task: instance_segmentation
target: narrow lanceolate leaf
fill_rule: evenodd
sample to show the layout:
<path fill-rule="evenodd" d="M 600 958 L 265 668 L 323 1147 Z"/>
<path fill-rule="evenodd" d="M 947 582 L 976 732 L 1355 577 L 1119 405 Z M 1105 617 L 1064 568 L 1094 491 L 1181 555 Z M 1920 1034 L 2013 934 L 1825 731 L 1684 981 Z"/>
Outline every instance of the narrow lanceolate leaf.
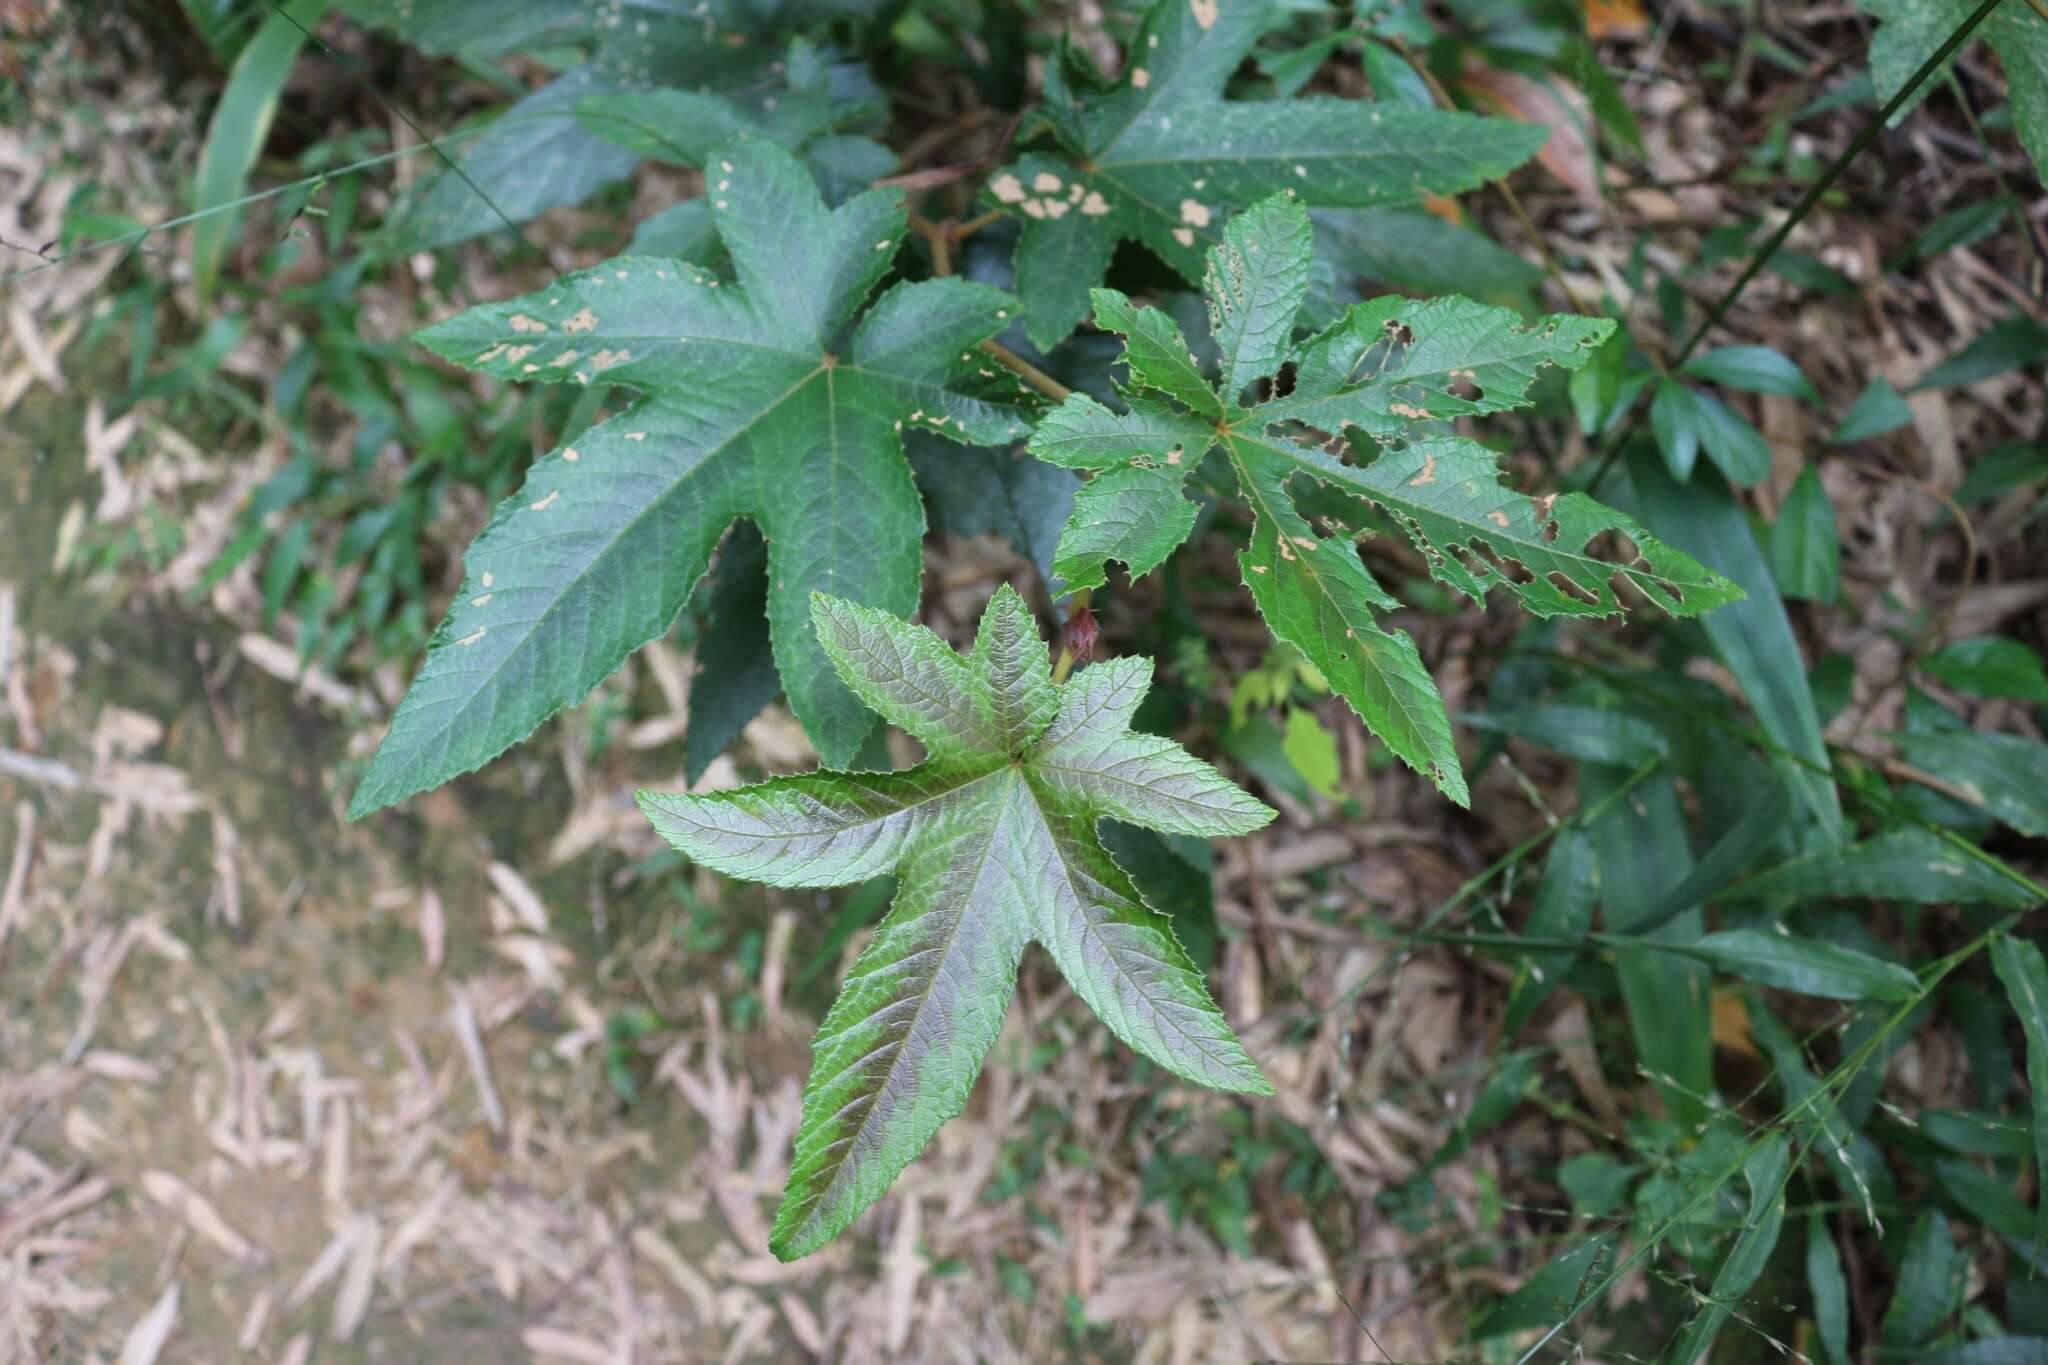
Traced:
<path fill-rule="evenodd" d="M 946 1119 L 959 1112 L 1002 1021 L 1023 947 L 1042 941 L 1075 989 L 1120 1039 L 1169 1072 L 1232 1092 L 1271 1093 L 1171 929 L 1102 845 L 1096 827 L 1103 817 L 1173 835 L 1245 834 L 1274 813 L 1167 739 L 1131 732 L 1130 722 L 1150 683 L 1149 663 L 1124 659 L 1090 666 L 1062 684 L 1052 683 L 1045 646 L 1020 596 L 1005 586 L 988 605 L 973 652 L 957 656 L 930 632 L 861 605 L 816 595 L 813 618 L 826 655 L 854 694 L 923 741 L 929 757 L 917 768 L 897 773 L 816 773 L 708 795 L 640 794 L 655 829 L 689 857 L 725 874 L 785 886 L 845 885 L 894 872 L 901 890 L 855 967 L 818 1036 L 790 1178 L 770 1242 L 777 1255 L 792 1260 L 830 1241 L 878 1197 Z"/>
<path fill-rule="evenodd" d="M 1910 969 L 1829 942 L 1756 929 L 1737 929 L 1708 934 L 1684 948 L 1687 954 L 1738 977 L 1793 992 L 1830 999 L 1898 1001 L 1910 998 L 1918 988 L 1918 980 Z"/>
<path fill-rule="evenodd" d="M 1397 104 L 1318 97 L 1260 102 L 1223 100 L 1224 85 L 1265 31 L 1285 19 L 1284 8 L 1267 0 L 1156 0 L 1129 46 L 1122 76 L 1106 84 L 1064 48 L 1046 65 L 1044 118 L 1057 150 L 1029 153 L 990 179 L 989 205 L 1017 214 L 1023 226 L 1015 260 L 1028 331 L 1041 348 L 1063 341 L 1087 309 L 1089 287 L 1099 283 L 1119 240 L 1140 241 L 1192 282 L 1200 277 L 1204 249 L 1219 241 L 1227 214 L 1284 189 L 1320 206 L 1401 204 L 1471 188 L 1521 165 L 1540 147 L 1545 133 L 1531 124 Z"/>
<path fill-rule="evenodd" d="M 1017 388 L 972 358 L 1015 307 L 1008 295 L 954 278 L 893 286 L 862 315 L 840 354 L 832 349 L 890 263 L 905 222 L 896 196 L 872 191 L 828 211 L 804 168 L 778 147 L 748 138 L 723 149 L 711 170 L 712 212 L 738 276 L 730 284 L 674 259 L 621 257 L 509 303 L 482 306 L 427 330 L 420 339 L 440 355 L 507 380 L 624 384 L 642 395 L 629 409 L 539 462 L 466 555 L 467 578 L 350 809 L 358 817 L 483 764 L 601 681 L 635 648 L 669 627 L 726 528 L 740 516 L 756 522 L 768 544 L 768 621 L 782 686 L 820 753 L 835 764 L 849 761 L 873 722 L 869 711 L 833 670 L 811 629 L 808 594 L 819 589 L 902 616 L 916 605 L 924 516 L 900 439 L 905 423 L 957 440 L 995 442 L 1023 435 Z"/>
<path fill-rule="evenodd" d="M 1991 948 L 1992 963 L 2007 992 L 2015 1013 L 2019 1017 L 2026 1039 L 2026 1069 L 2031 1095 L 2032 1127 L 2038 1171 L 2048 1171 L 2048 963 L 2037 945 L 2005 933 L 1994 939 Z M 2034 1229 L 2035 1252 L 2038 1256 L 2042 1239 L 2048 1236 L 2048 1197 L 2038 1194 Z"/>
<path fill-rule="evenodd" d="M 1784 896 L 1865 897 L 1933 904 L 1979 902 L 2021 909 L 2033 903 L 2026 891 L 1976 860 L 1964 856 L 1934 834 L 1910 828 L 1796 858 L 1762 870 L 1718 892 L 1720 899 Z"/>
<path fill-rule="evenodd" d="M 1694 1362 L 1708 1359 L 1712 1343 L 1731 1315 L 1740 1310 L 1743 1296 L 1762 1272 L 1780 1236 L 1785 1210 L 1785 1189 L 1790 1166 L 1788 1142 L 1776 1137 L 1765 1140 L 1744 1162 L 1743 1171 L 1751 1196 L 1740 1232 L 1716 1272 L 1710 1291 L 1698 1314 L 1688 1322 L 1669 1360 Z"/>
<path fill-rule="evenodd" d="M 308 32 L 318 26 L 330 0 L 298 0 L 268 17 L 238 55 L 209 124 L 194 184 L 194 209 L 200 216 L 191 229 L 193 275 L 201 311 L 205 311 L 240 214 L 234 204 L 246 193 L 248 176 L 268 136 L 282 90 Z"/>
<path fill-rule="evenodd" d="M 1442 700 L 1411 638 L 1377 619 L 1399 605 L 1366 570 L 1354 544 L 1364 522 L 1312 524 L 1295 503 L 1293 483 L 1305 478 L 1378 506 L 1416 544 L 1438 579 L 1477 599 L 1502 586 L 1537 614 L 1598 616 L 1622 610 L 1618 581 L 1675 615 L 1694 615 L 1740 596 L 1732 586 L 1610 508 L 1577 493 L 1534 500 L 1502 485 L 1496 454 L 1468 438 L 1425 433 L 1420 424 L 1521 406 L 1542 367 L 1578 368 L 1613 329 L 1609 322 L 1557 316 L 1528 326 L 1514 313 L 1460 299 L 1367 301 L 1297 348 L 1292 337 L 1307 289 L 1311 242 L 1308 215 L 1291 196 L 1276 196 L 1233 218 L 1209 261 L 1204 287 L 1223 376 L 1212 383 L 1170 318 L 1108 289 L 1094 291 L 1097 324 L 1126 337 L 1127 412 L 1076 394 L 1042 421 L 1028 448 L 1042 461 L 1094 472 L 1062 537 L 1056 568 L 1074 586 L 1100 585 L 1108 560 L 1122 560 L 1135 576 L 1155 568 L 1189 534 L 1195 513 L 1182 491 L 1186 475 L 1211 448 L 1221 446 L 1253 524 L 1240 560 L 1245 582 L 1274 635 L 1298 648 L 1391 750 L 1462 804 L 1468 794 Z M 1362 440 L 1372 453 L 1349 460 L 1303 427 Z M 1593 541 L 1625 536 L 1632 556 L 1618 563 L 1595 556 Z M 1258 402 L 1257 388 L 1291 368 L 1289 392 Z"/>

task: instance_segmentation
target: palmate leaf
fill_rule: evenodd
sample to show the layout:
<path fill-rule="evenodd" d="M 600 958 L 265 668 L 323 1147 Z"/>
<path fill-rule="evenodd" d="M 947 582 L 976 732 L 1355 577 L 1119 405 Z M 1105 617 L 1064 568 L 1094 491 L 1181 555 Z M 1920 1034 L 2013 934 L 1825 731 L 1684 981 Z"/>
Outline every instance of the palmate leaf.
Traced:
<path fill-rule="evenodd" d="M 791 1174 L 769 1245 L 787 1260 L 821 1247 L 881 1195 L 945 1120 L 960 1112 L 1005 1013 L 1022 953 L 1032 940 L 1044 944 L 1071 985 L 1121 1040 L 1170 1072 L 1219 1090 L 1272 1093 L 1228 1026 L 1165 917 L 1149 905 L 1097 837 L 1103 817 L 1173 835 L 1242 835 L 1265 824 L 1274 813 L 1168 739 L 1130 732 L 1130 720 L 1150 683 L 1150 661 L 1126 658 L 1088 666 L 1062 685 L 1050 681 L 1046 649 L 1021 598 L 1006 585 L 988 605 L 972 653 L 960 657 L 931 632 L 879 611 L 820 594 L 812 600 L 818 638 L 847 685 L 880 714 L 921 741 L 928 756 L 916 769 L 887 773 L 815 773 L 707 795 L 641 794 L 640 803 L 658 831 L 687 856 L 724 874 L 789 887 L 846 885 L 895 871 L 901 890 L 818 1032 Z"/>
<path fill-rule="evenodd" d="M 1549 364 L 1575 369 L 1612 332 L 1612 322 L 1556 316 L 1526 327 L 1514 313 L 1459 298 L 1368 300 L 1296 347 L 1292 332 L 1308 283 L 1311 227 L 1293 198 L 1280 195 L 1233 218 L 1209 256 L 1204 288 L 1222 371 L 1220 387 L 1206 378 L 1173 320 L 1107 289 L 1094 291 L 1097 324 L 1127 336 L 1127 413 L 1077 394 L 1041 420 L 1028 449 L 1046 462 L 1091 472 L 1055 556 L 1055 567 L 1073 588 L 1103 584 L 1106 559 L 1122 560 L 1136 576 L 1162 563 L 1194 525 L 1183 479 L 1210 450 L 1220 447 L 1254 518 L 1250 546 L 1239 556 L 1245 581 L 1273 633 L 1302 651 L 1392 750 L 1462 804 L 1468 797 L 1441 697 L 1407 634 L 1376 625 L 1375 616 L 1398 605 L 1371 577 L 1352 544 L 1357 524 L 1316 530 L 1295 504 L 1289 483 L 1301 475 L 1379 507 L 1413 540 L 1437 579 L 1476 599 L 1501 586 L 1537 615 L 1609 615 L 1622 609 L 1617 576 L 1675 616 L 1696 614 L 1740 597 L 1740 591 L 1684 554 L 1656 542 L 1625 516 L 1579 493 L 1533 499 L 1502 486 L 1495 452 L 1465 437 L 1419 433 L 1418 424 L 1521 407 L 1538 370 Z M 1292 386 L 1284 396 L 1240 406 L 1255 383 L 1292 365 Z M 1633 542 L 1634 558 L 1619 563 L 1595 557 L 1588 545 L 1611 533 Z M 1335 453 L 1313 433 L 1351 437 L 1373 453 L 1360 464 Z"/>
<path fill-rule="evenodd" d="M 1399 105 L 1316 97 L 1268 101 L 1225 101 L 1224 85 L 1265 31 L 1286 16 L 1271 0 L 1156 0 L 1130 45 L 1126 69 L 1118 81 L 1105 86 L 1064 47 L 1046 64 L 1043 118 L 1059 144 L 1059 154 L 1029 153 L 990 179 L 987 203 L 1019 215 L 1023 226 L 1014 261 L 1028 334 L 1043 349 L 1062 341 L 1087 312 L 1089 288 L 1101 282 L 1119 240 L 1139 240 L 1192 282 L 1200 276 L 1203 249 L 1218 239 L 1226 214 L 1287 187 L 1316 205 L 1353 207 L 1404 203 L 1464 190 L 1505 174 L 1533 156 L 1546 134 L 1530 123 Z"/>
<path fill-rule="evenodd" d="M 975 350 L 1014 314 L 1014 299 L 956 278 L 894 285 L 853 322 L 894 256 L 906 219 L 895 194 L 869 191 L 828 212 L 805 170 L 782 149 L 748 138 L 719 152 L 709 179 L 713 214 L 737 274 L 729 283 L 674 259 L 620 257 L 522 298 L 477 308 L 426 330 L 420 340 L 446 358 L 503 378 L 631 385 L 641 399 L 539 463 L 466 554 L 466 580 L 350 807 L 357 817 L 482 765 L 606 677 L 633 649 L 667 629 L 735 518 L 756 521 L 768 545 L 768 617 L 778 671 L 793 708 L 828 764 L 850 761 L 873 720 L 833 671 L 811 630 L 808 595 L 818 589 L 905 615 L 917 604 L 924 515 L 901 444 L 906 424 L 958 441 L 999 442 L 1023 435 L 1019 389 Z"/>

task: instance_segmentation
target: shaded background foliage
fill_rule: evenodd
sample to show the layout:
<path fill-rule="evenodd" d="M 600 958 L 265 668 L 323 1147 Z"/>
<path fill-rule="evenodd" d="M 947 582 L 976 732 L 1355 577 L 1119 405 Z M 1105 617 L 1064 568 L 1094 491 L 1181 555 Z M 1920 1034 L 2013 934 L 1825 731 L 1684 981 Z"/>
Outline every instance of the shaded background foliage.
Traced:
<path fill-rule="evenodd" d="M 977 1103 L 832 1259 L 778 1279 L 760 1261 L 811 1021 L 889 889 L 772 899 L 679 867 L 633 824 L 629 786 L 803 769 L 812 759 L 760 666 L 760 550 L 734 539 L 674 630 L 531 747 L 370 834 L 333 821 L 460 575 L 459 549 L 535 458 L 602 418 L 604 394 L 470 383 L 407 340 L 415 325 L 635 247 L 718 266 L 687 144 L 652 154 L 611 138 L 652 84 L 715 82 L 742 119 L 778 124 L 831 196 L 907 172 L 925 220 L 972 222 L 1067 26 L 1072 46 L 1114 69 L 1136 18 L 927 2 L 882 9 L 736 10 L 725 46 L 639 5 L 524 5 L 464 29 L 459 6 L 287 8 L 317 42 L 251 4 L 139 5 L 87 17 L 12 6 L 0 235 L 7 243 L 0 616 L 7 982 L 0 1148 L 8 1347 L 35 1357 L 343 1335 L 390 1351 L 683 1358 L 709 1337 L 764 1355 L 1051 1355 L 1340 1358 L 1745 1358 L 2027 1360 L 2048 1330 L 2036 1283 L 2042 966 L 2026 937 L 2042 862 L 2043 357 L 2037 8 L 2010 0 L 1824 193 L 1713 328 L 1724 287 L 1970 6 L 1440 5 L 1297 11 L 1233 73 L 1234 95 L 1464 103 L 1548 126 L 1535 166 L 1453 205 L 1319 209 L 1310 316 L 1390 288 L 1616 316 L 1624 328 L 1496 439 L 1527 490 L 1588 487 L 1749 592 L 1695 623 L 1531 624 L 1458 606 L 1395 535 L 1363 543 L 1451 700 L 1474 803 L 1464 816 L 1360 736 L 1316 669 L 1270 645 L 1234 586 L 1247 527 L 1211 489 L 1169 569 L 1097 595 L 1105 651 L 1162 661 L 1142 725 L 1188 739 L 1283 811 L 1274 830 L 1214 847 L 1111 827 L 1117 858 L 1192 914 L 1182 934 L 1279 1094 L 1267 1103 L 1196 1097 L 1115 1052 L 1032 967 Z M 1002 580 L 1039 604 L 1073 479 L 1005 450 L 912 447 L 930 520 L 924 618 L 958 642 Z M 1122 246 L 1110 282 L 1206 330 L 1174 265 Z M 1085 329 L 1038 362 L 1104 402 L 1114 341 Z M 1011 288 L 1010 226 L 943 241 L 959 275 Z M 690 660 L 751 680 L 707 705 Z M 473 188 L 416 144 L 442 133 Z"/>

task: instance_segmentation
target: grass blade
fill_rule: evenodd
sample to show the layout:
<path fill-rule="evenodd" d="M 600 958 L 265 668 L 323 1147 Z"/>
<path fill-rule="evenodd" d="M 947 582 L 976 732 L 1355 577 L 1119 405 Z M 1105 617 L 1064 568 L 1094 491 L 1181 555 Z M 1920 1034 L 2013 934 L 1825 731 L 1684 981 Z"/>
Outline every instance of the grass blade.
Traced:
<path fill-rule="evenodd" d="M 329 7 L 329 0 L 293 0 L 280 12 L 271 13 L 238 56 L 209 125 L 195 181 L 194 210 L 199 214 L 192 231 L 192 259 L 199 309 L 205 311 L 241 214 L 232 205 L 244 195 L 249 174 L 268 136 L 283 86 L 306 39 L 306 29 L 317 23 Z"/>
<path fill-rule="evenodd" d="M 2032 1097 L 2032 1124 L 2038 1170 L 2048 1173 L 2048 967 L 2038 946 L 2005 934 L 1992 941 L 1990 950 L 1993 967 L 2006 988 L 2026 1037 L 2027 1075 Z M 2035 1219 L 2036 1255 L 2043 1235 L 2048 1233 L 2048 1198 L 2041 1198 Z"/>
<path fill-rule="evenodd" d="M 1803 659 L 1779 593 L 1742 508 L 1719 475 L 1701 473 L 1683 486 L 1671 479 L 1653 452 L 1638 452 L 1630 457 L 1629 468 L 1644 522 L 1661 538 L 1683 549 L 1743 588 L 1748 596 L 1699 617 L 1701 627 L 1736 678 L 1765 732 L 1780 746 L 1823 771 L 1830 763 Z M 1829 844 L 1839 843 L 1845 835 L 1842 814 L 1833 780 L 1801 767 L 1787 766 L 1786 775 L 1817 820 Z"/>

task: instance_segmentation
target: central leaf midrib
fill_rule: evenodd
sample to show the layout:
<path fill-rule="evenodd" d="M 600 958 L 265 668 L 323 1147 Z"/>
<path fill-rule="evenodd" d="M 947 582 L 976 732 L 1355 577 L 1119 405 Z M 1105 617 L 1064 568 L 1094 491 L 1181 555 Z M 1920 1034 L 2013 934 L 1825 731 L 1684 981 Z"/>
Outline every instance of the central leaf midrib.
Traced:
<path fill-rule="evenodd" d="M 1037 795 L 1026 782 L 1026 790 L 1031 794 L 1030 807 L 1056 856 L 1056 864 L 1075 905 L 1082 908 L 1083 933 L 1094 938 L 1119 980 L 1132 986 L 1132 994 L 1146 1002 L 1153 1017 L 1184 1040 L 1190 1050 L 1204 1057 L 1221 1070 L 1229 1069 L 1211 1048 L 1185 1028 L 1154 1000 L 1152 994 L 1123 964 L 1117 952 L 1107 943 L 1099 925 L 1085 913 L 1086 907 L 1097 904 L 1094 898 L 1084 895 L 1076 882 L 1072 865 L 1065 855 L 1061 840 Z M 1080 817 L 1074 838 L 1094 838 L 1095 815 Z M 1149 910 L 1140 896 L 1133 897 L 1142 910 Z M 1104 849 L 1104 855 L 1114 866 L 1114 861 Z"/>
<path fill-rule="evenodd" d="M 1373 671 L 1385 678 L 1393 675 L 1372 657 L 1365 643 L 1366 636 L 1387 636 L 1371 616 L 1369 606 L 1365 621 L 1356 621 L 1350 616 L 1340 598 L 1327 587 L 1320 572 L 1307 560 L 1297 560 L 1320 596 L 1346 625 L 1355 650 L 1364 660 L 1371 660 Z M 1265 441 L 1248 440 L 1242 432 L 1233 428 L 1226 442 L 1248 500 L 1253 501 L 1255 514 L 1266 504 L 1255 490 L 1255 484 L 1238 449 L 1239 441 L 1270 451 L 1276 449 Z M 1406 722 L 1411 734 L 1424 734 L 1428 729 L 1425 716 L 1406 704 L 1398 687 L 1382 684 L 1389 703 Z M 1264 513 L 1274 521 L 1276 538 L 1284 543 L 1285 530 L 1274 511 L 1267 507 Z M 1314 465 L 1302 465 L 1313 472 Z"/>
<path fill-rule="evenodd" d="M 1553 543 L 1534 540 L 1509 528 L 1472 521 L 1441 508 L 1403 498 L 1380 485 L 1363 480 L 1364 471 L 1290 442 L 1281 442 L 1235 429 L 1232 438 L 1286 459 L 1314 477 L 1339 484 L 1380 505 L 1420 519 L 1427 516 L 1471 528 L 1471 534 L 1491 543 L 1526 547 L 1530 552 L 1547 560 L 1589 567 L 1604 579 L 1615 571 L 1636 578 L 1639 572 L 1631 566 L 1611 564 L 1586 554 L 1557 548 Z"/>
<path fill-rule="evenodd" d="M 914 1035 L 926 1007 L 935 995 L 939 972 L 936 966 L 927 978 L 909 1022 L 905 1025 L 883 1079 L 865 1095 L 868 1105 L 853 1133 L 839 1140 L 836 1146 L 858 1146 L 874 1116 L 877 1101 L 894 1086 L 908 1050 L 905 1044 Z M 975 902 L 971 893 L 981 882 L 999 841 L 1002 818 L 1021 783 L 1014 783 L 1011 790 L 1003 793 L 995 810 L 988 839 L 962 899 L 962 905 L 935 951 L 940 965 L 946 961 Z M 850 1157 L 842 1157 L 837 1163 L 832 1176 L 803 1219 L 806 1234 L 849 1178 L 855 1164 Z M 977 781 L 1011 771 L 1006 766 L 973 780 Z M 843 1076 L 848 1068 L 843 1066 L 837 1074 Z"/>

